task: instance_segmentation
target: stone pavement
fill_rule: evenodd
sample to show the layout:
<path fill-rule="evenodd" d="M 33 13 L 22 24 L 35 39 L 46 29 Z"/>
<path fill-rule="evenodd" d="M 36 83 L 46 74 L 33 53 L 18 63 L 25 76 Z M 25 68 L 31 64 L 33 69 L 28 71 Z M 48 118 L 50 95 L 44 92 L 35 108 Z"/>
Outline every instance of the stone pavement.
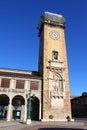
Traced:
<path fill-rule="evenodd" d="M 82 121 L 68 122 L 40 122 L 38 121 L 39 122 L 33 121 L 31 121 L 33 122 L 29 125 L 22 123 L 16 122 L 12 122 L 0 121 L 0 130 L 87 130 L 87 121 Z"/>

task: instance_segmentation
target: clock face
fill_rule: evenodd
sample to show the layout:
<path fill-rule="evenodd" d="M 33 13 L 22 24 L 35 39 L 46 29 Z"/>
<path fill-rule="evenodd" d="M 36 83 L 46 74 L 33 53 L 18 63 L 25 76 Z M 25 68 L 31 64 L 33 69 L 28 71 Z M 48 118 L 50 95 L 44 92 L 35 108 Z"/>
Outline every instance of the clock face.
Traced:
<path fill-rule="evenodd" d="M 60 37 L 59 33 L 56 31 L 52 30 L 51 32 L 50 30 L 49 36 L 54 40 L 58 40 Z"/>

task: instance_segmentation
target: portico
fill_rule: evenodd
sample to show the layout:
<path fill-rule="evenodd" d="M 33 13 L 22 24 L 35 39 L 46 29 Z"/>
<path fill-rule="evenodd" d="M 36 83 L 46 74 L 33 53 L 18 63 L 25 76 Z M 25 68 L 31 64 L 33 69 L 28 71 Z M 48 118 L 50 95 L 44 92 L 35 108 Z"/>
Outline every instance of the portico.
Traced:
<path fill-rule="evenodd" d="M 16 78 L 15 76 L 15 72 L 14 70 L 0 69 L 0 113 L 1 111 L 0 119 L 3 119 L 8 121 L 15 120 L 19 120 L 25 122 L 26 122 L 27 110 L 27 100 L 26 96 L 30 89 L 31 89 L 31 97 L 34 93 L 35 97 L 34 102 L 32 102 L 32 110 L 31 114 L 32 116 L 32 120 L 41 120 L 41 81 L 38 76 L 37 79 L 26 78 L 26 73 L 24 78 L 21 73 L 21 77 L 20 79 L 19 74 L 22 72 L 20 71 L 16 72 Z M 37 108 L 37 112 L 35 116 L 35 110 L 33 109 Z M 3 75 L 2 76 L 2 71 L 5 74 Z M 8 77 L 6 76 L 8 73 Z M 33 115 L 34 113 L 35 117 Z M 11 70 L 11 75 L 10 73 Z M 18 73 L 18 77 L 17 75 Z M 29 75 L 30 77 L 30 74 Z"/>

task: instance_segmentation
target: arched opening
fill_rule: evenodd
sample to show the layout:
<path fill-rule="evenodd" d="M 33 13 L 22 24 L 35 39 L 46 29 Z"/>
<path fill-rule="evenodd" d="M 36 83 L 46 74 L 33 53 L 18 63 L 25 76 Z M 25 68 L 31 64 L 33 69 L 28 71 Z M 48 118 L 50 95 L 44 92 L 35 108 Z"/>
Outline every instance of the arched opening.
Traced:
<path fill-rule="evenodd" d="M 12 101 L 13 109 L 12 119 L 13 118 L 15 120 L 21 119 L 21 121 L 24 113 L 24 109 L 25 101 L 23 97 L 19 95 L 18 95 L 14 97 Z"/>
<path fill-rule="evenodd" d="M 1 94 L 0 97 L 0 119 L 2 120 L 3 118 L 3 120 L 7 118 L 7 114 L 9 101 L 9 97 L 7 95 L 3 94 Z"/>
<path fill-rule="evenodd" d="M 29 108 L 30 110 L 30 114 L 31 120 L 39 120 L 39 99 L 36 97 L 31 96 L 30 99 L 31 97 L 31 107 Z"/>

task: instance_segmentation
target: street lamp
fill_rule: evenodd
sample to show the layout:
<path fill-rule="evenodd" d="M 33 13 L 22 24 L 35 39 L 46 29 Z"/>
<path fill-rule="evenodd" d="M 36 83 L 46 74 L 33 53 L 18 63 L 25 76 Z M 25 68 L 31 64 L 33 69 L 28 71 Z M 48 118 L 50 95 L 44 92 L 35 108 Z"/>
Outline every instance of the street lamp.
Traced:
<path fill-rule="evenodd" d="M 31 91 L 30 89 L 28 94 L 26 94 L 27 102 L 27 122 L 25 123 L 30 124 L 31 124 L 31 115 L 32 107 L 31 102 L 35 96 L 34 93 L 31 97 Z"/>

